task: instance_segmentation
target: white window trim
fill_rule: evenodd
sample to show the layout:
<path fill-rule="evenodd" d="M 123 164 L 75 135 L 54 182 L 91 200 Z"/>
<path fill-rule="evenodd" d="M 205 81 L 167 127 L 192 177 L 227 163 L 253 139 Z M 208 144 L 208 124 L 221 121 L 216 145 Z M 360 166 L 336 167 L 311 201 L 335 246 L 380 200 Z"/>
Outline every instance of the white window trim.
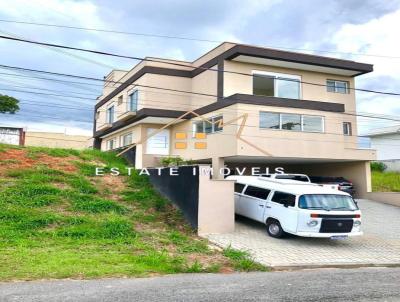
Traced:
<path fill-rule="evenodd" d="M 272 72 L 256 70 L 252 70 L 252 76 L 253 74 L 252 81 L 252 87 L 254 87 L 254 75 L 262 75 L 269 76 L 274 78 L 274 97 L 279 97 L 279 91 L 276 79 L 283 78 L 298 80 L 299 82 L 299 100 L 303 99 L 302 98 L 302 86 L 301 81 L 302 83 L 302 77 L 299 75 Z"/>
<path fill-rule="evenodd" d="M 326 82 L 327 88 L 327 92 L 334 93 L 346 94 L 350 94 L 350 85 L 349 81 L 343 80 L 327 79 Z M 337 90 L 337 86 L 336 83 L 338 82 L 345 83 L 346 88 L 345 86 L 346 92 L 344 93 L 340 92 Z M 327 82 L 330 82 L 334 82 L 334 91 L 328 91 L 328 87 Z"/>
<path fill-rule="evenodd" d="M 209 120 L 211 119 L 212 124 L 212 128 L 211 133 L 206 133 L 205 129 L 205 124 L 209 122 L 204 121 L 206 120 L 201 120 L 193 121 L 192 126 L 192 137 L 195 137 L 196 131 L 196 124 L 201 122 L 202 124 L 202 133 L 205 133 L 208 135 L 223 132 L 223 126 L 221 130 L 215 131 L 215 127 L 214 120 L 217 118 L 222 117 L 222 121 L 223 119 L 223 114 L 218 114 L 220 115 L 217 115 L 205 118 L 205 119 Z"/>
<path fill-rule="evenodd" d="M 136 110 L 135 111 L 139 110 L 138 109 L 139 95 L 139 90 L 137 89 L 133 89 L 135 90 L 131 90 L 128 94 L 128 98 L 127 105 L 126 107 L 128 112 L 132 111 L 130 107 L 131 107 L 131 97 L 134 93 L 138 93 L 137 94 Z"/>
<path fill-rule="evenodd" d="M 114 102 L 112 103 L 106 107 L 106 123 L 110 123 L 109 120 L 109 109 L 112 107 L 114 107 L 113 121 L 112 123 L 116 121 L 116 115 L 115 104 Z"/>
<path fill-rule="evenodd" d="M 302 114 L 292 113 L 281 112 L 265 111 L 260 111 L 259 114 L 259 120 L 260 118 L 261 113 L 268 113 L 279 114 L 279 128 L 275 129 L 276 128 L 269 128 L 261 127 L 260 124 L 260 120 L 259 123 L 259 129 L 261 130 L 276 131 L 283 131 L 298 132 L 311 133 L 324 134 L 325 132 L 325 116 L 317 115 Z M 291 130 L 283 129 L 282 126 L 282 114 L 289 114 L 300 115 L 301 125 L 301 130 Z M 319 117 L 321 118 L 321 125 L 322 131 L 304 131 L 304 123 L 303 125 L 304 116 Z"/>

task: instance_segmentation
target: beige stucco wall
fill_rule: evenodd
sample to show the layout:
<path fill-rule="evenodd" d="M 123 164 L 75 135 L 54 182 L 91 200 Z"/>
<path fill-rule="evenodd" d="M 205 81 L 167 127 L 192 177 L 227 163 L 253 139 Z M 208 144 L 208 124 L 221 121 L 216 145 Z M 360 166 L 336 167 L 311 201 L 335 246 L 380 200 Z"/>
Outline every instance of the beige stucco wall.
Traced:
<path fill-rule="evenodd" d="M 198 221 L 198 234 L 203 235 L 213 233 L 226 233 L 234 231 L 234 221 L 235 217 L 234 210 L 234 182 L 227 180 L 212 180 L 208 176 L 200 174 L 199 179 L 199 198 Z"/>
<path fill-rule="evenodd" d="M 226 125 L 221 133 L 209 134 L 206 139 L 207 145 L 207 150 L 198 150 L 194 148 L 194 144 L 197 140 L 192 137 L 192 123 L 199 118 L 177 124 L 171 128 L 172 134 L 171 154 L 181 156 L 186 159 L 209 159 L 216 156 L 224 157 L 235 156 L 267 156 L 274 157 L 315 158 L 358 160 L 374 160 L 376 155 L 375 150 L 362 150 L 358 149 L 356 137 L 347 137 L 342 134 L 342 122 L 348 118 L 339 113 L 326 112 L 311 110 L 240 104 L 236 104 L 205 115 L 205 118 L 222 114 L 224 119 L 224 123 L 247 114 L 247 119 L 241 137 L 252 144 L 257 145 L 258 149 L 236 138 L 242 120 L 237 120 L 231 125 Z M 325 122 L 325 133 L 315 133 L 266 129 L 260 129 L 259 124 L 259 111 L 290 113 L 324 116 Z M 187 149 L 174 149 L 175 143 L 182 140 L 175 140 L 175 133 L 182 132 L 187 133 Z"/>
<path fill-rule="evenodd" d="M 25 138 L 25 146 L 39 146 L 55 148 L 63 148 L 80 149 L 84 149 L 90 147 L 91 140 L 91 136 L 67 135 L 63 133 L 39 132 L 35 132 L 27 131 Z"/>

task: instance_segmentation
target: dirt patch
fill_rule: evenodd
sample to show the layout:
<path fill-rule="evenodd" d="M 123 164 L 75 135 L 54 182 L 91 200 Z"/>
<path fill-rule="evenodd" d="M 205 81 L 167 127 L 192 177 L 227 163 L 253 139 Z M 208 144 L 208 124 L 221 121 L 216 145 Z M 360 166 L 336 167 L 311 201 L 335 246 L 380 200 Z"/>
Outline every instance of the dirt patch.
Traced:
<path fill-rule="evenodd" d="M 222 254 L 215 252 L 214 253 L 208 254 L 192 253 L 187 256 L 188 264 L 191 265 L 197 262 L 203 267 L 209 267 L 213 265 L 219 265 L 221 266 L 219 271 L 223 273 L 230 273 L 234 272 L 234 271 L 231 266 L 229 259 L 225 258 Z"/>
<path fill-rule="evenodd" d="M 91 181 L 97 185 L 98 186 L 100 182 L 100 187 L 106 192 L 108 196 L 107 197 L 114 200 L 120 200 L 121 198 L 120 193 L 127 188 L 124 182 L 122 177 L 109 175 L 103 175 L 105 176 L 100 176 L 91 178 Z"/>
<path fill-rule="evenodd" d="M 41 165 L 45 165 L 52 169 L 54 169 L 66 172 L 76 172 L 77 168 L 72 164 L 72 161 L 78 159 L 74 156 L 62 157 L 63 158 L 56 157 L 52 157 L 48 155 L 44 154 L 39 154 L 37 158 L 29 158 L 25 150 L 14 149 L 10 149 L 1 153 L 1 159 L 2 163 L 0 166 L 0 175 L 4 174 L 7 170 L 16 169 L 28 169 L 37 166 Z"/>

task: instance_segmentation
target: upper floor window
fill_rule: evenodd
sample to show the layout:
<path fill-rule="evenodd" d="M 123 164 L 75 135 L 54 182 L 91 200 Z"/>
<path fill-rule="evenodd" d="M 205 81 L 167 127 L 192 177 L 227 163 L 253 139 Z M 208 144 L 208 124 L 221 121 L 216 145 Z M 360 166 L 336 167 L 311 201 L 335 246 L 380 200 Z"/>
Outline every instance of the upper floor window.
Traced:
<path fill-rule="evenodd" d="M 301 77 L 296 75 L 283 74 L 258 71 L 253 71 L 253 95 L 259 95 L 276 97 L 296 99 L 300 99 L 300 85 Z"/>
<path fill-rule="evenodd" d="M 343 122 L 343 134 L 346 136 L 351 136 L 352 134 L 352 126 L 350 122 Z"/>
<path fill-rule="evenodd" d="M 110 107 L 107 110 L 107 123 L 108 123 L 112 124 L 114 121 L 115 109 L 114 105 Z"/>
<path fill-rule="evenodd" d="M 136 90 L 130 94 L 129 95 L 128 106 L 127 110 L 130 111 L 137 111 L 138 101 L 138 90 Z"/>
<path fill-rule="evenodd" d="M 223 126 L 219 124 L 223 122 L 223 116 L 221 115 L 209 118 L 205 122 L 204 120 L 195 122 L 193 124 L 193 136 L 197 133 L 207 133 L 207 134 L 219 132 L 223 130 Z"/>
<path fill-rule="evenodd" d="M 97 120 L 98 120 L 100 116 L 100 112 L 98 111 L 96 111 L 95 118 Z"/>
<path fill-rule="evenodd" d="M 282 113 L 270 112 L 260 112 L 260 122 L 260 128 L 287 130 L 309 132 L 324 132 L 324 117 L 320 116 L 305 115 L 295 114 Z"/>
<path fill-rule="evenodd" d="M 328 93 L 329 92 L 340 93 L 345 94 L 349 93 L 349 82 L 345 81 L 331 80 L 327 80 L 326 84 Z"/>
<path fill-rule="evenodd" d="M 118 105 L 121 105 L 123 102 L 123 95 L 120 95 L 118 98 Z"/>

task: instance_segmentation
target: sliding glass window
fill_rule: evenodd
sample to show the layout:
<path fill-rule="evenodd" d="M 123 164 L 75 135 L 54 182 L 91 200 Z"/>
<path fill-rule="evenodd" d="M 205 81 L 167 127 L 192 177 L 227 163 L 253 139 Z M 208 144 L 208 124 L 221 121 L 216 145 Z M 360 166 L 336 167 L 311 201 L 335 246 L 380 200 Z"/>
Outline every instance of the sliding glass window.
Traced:
<path fill-rule="evenodd" d="M 296 75 L 283 74 L 258 71 L 253 71 L 253 95 L 271 96 L 276 97 L 296 99 L 300 99 L 300 85 L 301 77 Z"/>
<path fill-rule="evenodd" d="M 260 128 L 265 129 L 290 130 L 291 131 L 316 132 L 320 133 L 324 132 L 324 117 L 320 116 L 316 116 L 295 114 L 282 113 L 270 112 L 260 112 L 259 119 L 259 124 Z"/>

